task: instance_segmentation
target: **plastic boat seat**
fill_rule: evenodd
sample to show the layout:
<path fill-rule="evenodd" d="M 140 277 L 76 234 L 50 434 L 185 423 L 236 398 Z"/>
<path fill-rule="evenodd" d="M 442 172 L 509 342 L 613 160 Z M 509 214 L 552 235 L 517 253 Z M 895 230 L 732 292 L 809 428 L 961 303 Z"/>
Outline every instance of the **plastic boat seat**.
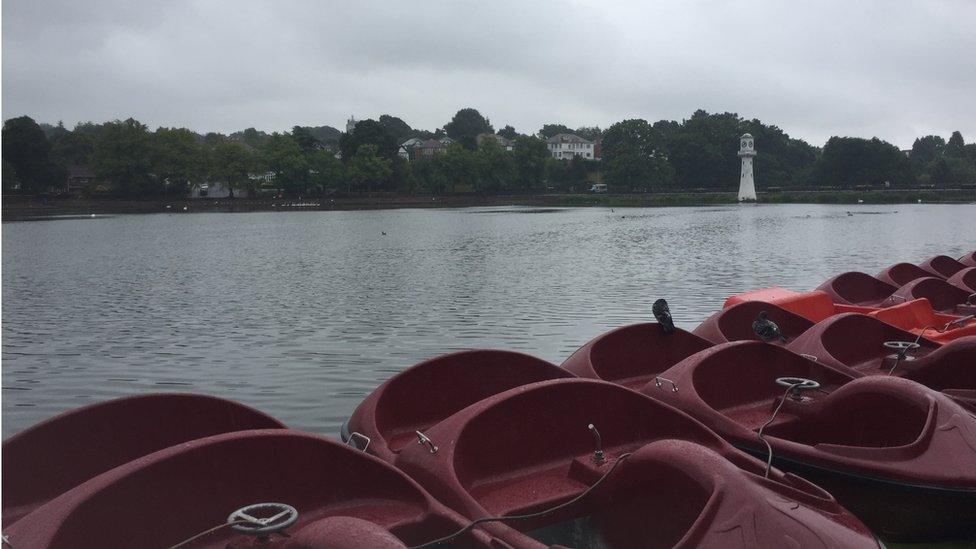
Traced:
<path fill-rule="evenodd" d="M 716 312 L 696 328 L 693 333 L 715 344 L 733 341 L 751 340 L 760 341 L 759 337 L 755 333 L 752 327 L 760 312 L 765 312 L 770 320 L 776 323 L 788 342 L 812 327 L 814 322 L 774 304 L 758 301 L 745 301 Z M 772 344 L 781 344 L 781 341 L 773 341 Z"/>
<path fill-rule="evenodd" d="M 968 267 L 959 271 L 947 279 L 948 283 L 970 293 L 976 293 L 976 266 L 972 267 Z"/>
<path fill-rule="evenodd" d="M 865 373 L 881 373 L 883 359 L 893 354 L 892 350 L 885 347 L 884 343 L 888 341 L 903 341 L 914 342 L 918 336 L 870 316 L 854 313 L 845 313 L 817 324 L 787 346 L 791 351 L 815 357 L 820 363 L 835 366 L 854 368 Z M 912 357 L 922 357 L 940 346 L 936 343 L 923 337 L 918 341 L 920 348 L 912 352 Z"/>
<path fill-rule="evenodd" d="M 897 287 L 882 281 L 865 273 L 851 271 L 836 276 L 821 284 L 817 289 L 828 294 L 834 303 L 838 304 L 865 307 L 877 307 L 896 291 Z"/>
<path fill-rule="evenodd" d="M 928 339 L 940 343 L 945 343 L 969 335 L 976 335 L 976 321 L 968 322 L 957 327 L 953 327 L 943 332 L 939 331 L 951 322 L 960 319 L 956 316 L 935 312 L 927 299 L 921 298 L 871 312 L 867 315 L 911 333 L 916 336 L 923 335 Z"/>
<path fill-rule="evenodd" d="M 710 346 L 709 342 L 687 331 L 677 328 L 670 334 L 665 334 L 657 323 L 643 323 L 618 328 L 596 337 L 576 351 L 562 364 L 563 368 L 579 377 L 604 380 L 633 389 L 641 387 L 669 367 L 689 356 Z"/>
<path fill-rule="evenodd" d="M 976 267 L 976 250 L 960 257 L 958 260 L 961 264 L 971 267 Z"/>
<path fill-rule="evenodd" d="M 252 429 L 285 428 L 279 421 L 261 412 L 232 401 L 210 396 L 190 394 L 153 394 L 120 398 L 76 409 L 54 417 L 17 434 L 3 443 L 3 523 L 5 527 L 45 502 L 99 474 L 158 450 L 196 439 L 222 433 Z"/>
<path fill-rule="evenodd" d="M 550 379 L 571 378 L 572 374 L 546 361 L 521 353 L 497 350 L 470 350 L 435 357 L 411 367 L 386 381 L 370 394 L 355 410 L 348 423 L 348 430 L 371 438 L 367 451 L 391 463 L 403 447 L 416 441 L 416 431 L 425 431 L 434 424 L 472 403 L 517 386 Z"/>
<path fill-rule="evenodd" d="M 976 411 L 976 335 L 955 339 L 924 357 L 906 365 L 902 376 L 922 384 L 928 387 L 945 393 L 970 409 Z"/>
<path fill-rule="evenodd" d="M 876 275 L 876 278 L 895 287 L 900 287 L 916 279 L 932 276 L 932 273 L 910 263 L 903 262 L 891 265 Z"/>
<path fill-rule="evenodd" d="M 937 255 L 919 264 L 919 267 L 928 272 L 933 276 L 939 277 L 944 279 L 948 278 L 960 270 L 966 267 L 966 265 L 948 256 L 942 255 Z"/>
<path fill-rule="evenodd" d="M 889 299 L 888 304 L 892 305 L 922 298 L 927 299 L 935 311 L 948 314 L 960 314 L 958 307 L 965 304 L 971 293 L 955 286 L 942 279 L 934 277 L 918 279 L 907 284 L 898 289 Z"/>

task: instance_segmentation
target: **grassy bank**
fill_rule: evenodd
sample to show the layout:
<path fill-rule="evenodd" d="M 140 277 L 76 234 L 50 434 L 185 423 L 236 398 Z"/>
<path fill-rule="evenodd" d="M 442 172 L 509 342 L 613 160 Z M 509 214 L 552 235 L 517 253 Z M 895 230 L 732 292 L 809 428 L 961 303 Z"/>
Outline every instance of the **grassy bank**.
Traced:
<path fill-rule="evenodd" d="M 3 197 L 2 217 L 5 221 L 54 216 L 75 215 L 141 213 L 285 211 L 308 210 L 345 210 L 523 205 L 541 207 L 656 207 L 731 204 L 736 202 L 736 193 L 718 192 L 713 193 L 583 194 L 509 195 L 494 196 L 458 195 L 437 197 L 421 196 L 378 195 L 340 198 L 286 199 L 162 199 L 140 200 L 79 198 L 57 198 Z M 895 191 L 784 191 L 759 193 L 759 203 L 853 204 L 942 203 L 976 203 L 976 190 L 901 190 Z"/>

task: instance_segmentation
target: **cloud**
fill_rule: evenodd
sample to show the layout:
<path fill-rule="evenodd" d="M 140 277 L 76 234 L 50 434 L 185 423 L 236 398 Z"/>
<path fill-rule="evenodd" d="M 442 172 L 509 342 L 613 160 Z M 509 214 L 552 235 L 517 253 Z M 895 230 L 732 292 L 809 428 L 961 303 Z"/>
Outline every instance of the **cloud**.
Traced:
<path fill-rule="evenodd" d="M 683 119 L 699 108 L 757 118 L 820 146 L 830 135 L 877 136 L 907 148 L 918 135 L 961 130 L 970 142 L 976 137 L 976 112 L 969 97 L 976 88 L 975 34 L 976 4 L 965 0 L 892 4 L 883 0 L 861 2 L 691 1 L 597 3 L 589 2 L 467 2 L 433 1 L 413 3 L 213 0 L 161 2 L 11 0 L 3 4 L 3 117 L 27 114 L 41 121 L 98 121 L 133 116 L 153 126 L 186 126 L 199 131 L 233 131 L 249 126 L 278 131 L 296 124 L 342 126 L 349 114 L 362 118 L 394 113 L 414 126 L 431 129 L 444 125 L 459 107 L 475 106 L 498 126 L 509 124 L 531 133 L 547 122 L 606 126 L 624 118 Z"/>

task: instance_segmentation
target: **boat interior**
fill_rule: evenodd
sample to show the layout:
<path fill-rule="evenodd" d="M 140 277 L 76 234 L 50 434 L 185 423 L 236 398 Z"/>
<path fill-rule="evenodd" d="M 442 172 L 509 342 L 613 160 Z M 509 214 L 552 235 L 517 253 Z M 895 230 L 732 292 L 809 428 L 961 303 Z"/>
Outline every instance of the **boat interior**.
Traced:
<path fill-rule="evenodd" d="M 976 267 L 968 267 L 959 271 L 947 279 L 947 282 L 965 291 L 972 293 L 976 293 Z"/>
<path fill-rule="evenodd" d="M 192 440 L 217 434 L 250 429 L 285 428 L 279 421 L 261 412 L 232 401 L 204 395 L 162 393 L 127 397 L 79 408 L 57 416 L 13 436 L 3 443 L 3 471 L 2 475 L 3 527 L 9 525 L 45 502 L 103 472 L 155 451 Z"/>
<path fill-rule="evenodd" d="M 864 307 L 878 307 L 897 290 L 897 287 L 882 281 L 868 274 L 855 271 L 850 271 L 836 276 L 824 282 L 817 289 L 828 294 L 834 303 L 846 305 L 852 305 Z"/>
<path fill-rule="evenodd" d="M 935 311 L 946 314 L 961 315 L 970 315 L 976 313 L 976 299 L 970 304 L 970 297 L 972 293 L 955 286 L 940 278 L 934 277 L 928 277 L 913 281 L 899 288 L 891 297 L 888 304 L 892 305 L 903 302 L 924 298 L 928 300 Z"/>
<path fill-rule="evenodd" d="M 919 264 L 919 267 L 927 271 L 933 275 L 944 279 L 948 278 L 966 266 L 966 265 L 957 260 L 945 255 L 937 255 Z"/>
<path fill-rule="evenodd" d="M 753 340 L 760 341 L 752 327 L 760 312 L 765 312 L 770 320 L 776 323 L 781 332 L 788 342 L 800 335 L 815 324 L 806 318 L 774 304 L 758 301 L 745 301 L 716 312 L 696 328 L 693 333 L 702 337 L 716 344 L 734 341 Z M 779 341 L 772 341 L 771 344 L 784 344 Z"/>
<path fill-rule="evenodd" d="M 642 386 L 677 362 L 710 346 L 710 342 L 679 328 L 667 335 L 657 323 L 641 323 L 627 326 L 613 330 L 594 339 L 575 352 L 561 365 L 564 369 L 580 377 L 600 379 L 635 389 Z"/>
<path fill-rule="evenodd" d="M 896 287 L 900 287 L 907 283 L 917 279 L 932 276 L 932 273 L 921 268 L 914 264 L 905 262 L 902 262 L 891 265 L 876 275 L 876 278 L 886 283 Z"/>

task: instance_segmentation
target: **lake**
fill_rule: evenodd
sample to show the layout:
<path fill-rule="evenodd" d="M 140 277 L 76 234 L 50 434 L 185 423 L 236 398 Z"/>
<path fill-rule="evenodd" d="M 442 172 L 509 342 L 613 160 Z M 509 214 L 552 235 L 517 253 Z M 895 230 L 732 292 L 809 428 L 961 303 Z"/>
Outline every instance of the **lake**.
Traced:
<path fill-rule="evenodd" d="M 254 406 L 294 427 L 332 436 L 365 395 L 390 376 L 427 357 L 464 348 L 502 348 L 522 351 L 559 363 L 590 338 L 615 326 L 649 320 L 652 301 L 666 297 L 679 326 L 693 328 L 733 293 L 775 284 L 803 291 L 846 269 L 874 273 L 896 261 L 917 262 L 941 252 L 956 257 L 976 247 L 976 205 L 893 205 L 889 206 L 767 205 L 641 209 L 572 208 L 538 209 L 521 207 L 414 210 L 224 214 L 156 214 L 4 223 L 2 227 L 3 438 L 69 408 L 133 393 L 183 391 L 220 395 Z"/>

